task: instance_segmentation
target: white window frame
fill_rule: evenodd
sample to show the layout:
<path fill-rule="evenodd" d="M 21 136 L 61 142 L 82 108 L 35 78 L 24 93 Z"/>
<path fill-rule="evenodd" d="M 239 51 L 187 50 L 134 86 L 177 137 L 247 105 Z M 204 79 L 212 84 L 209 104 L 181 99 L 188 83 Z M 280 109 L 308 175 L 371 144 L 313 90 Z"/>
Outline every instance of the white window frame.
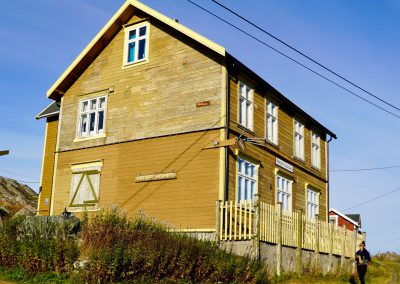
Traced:
<path fill-rule="evenodd" d="M 311 154 L 312 166 L 318 169 L 320 169 L 321 165 L 321 154 L 320 141 L 320 137 L 316 132 L 312 131 L 311 134 L 311 142 L 312 140 L 311 147 Z"/>
<path fill-rule="evenodd" d="M 276 173 L 275 182 L 276 193 L 275 198 L 276 196 L 276 203 L 281 202 L 282 204 L 282 210 L 285 212 L 292 212 L 292 197 L 293 180 L 289 178 L 278 173 Z"/>
<path fill-rule="evenodd" d="M 334 226 L 335 228 L 338 227 L 338 216 L 336 215 L 329 215 L 329 223 L 332 221 L 334 221 Z"/>
<path fill-rule="evenodd" d="M 105 136 L 106 121 L 107 103 L 107 96 L 100 96 L 98 97 L 90 98 L 79 101 L 78 107 L 78 111 L 77 128 L 76 133 L 77 139 L 94 138 L 101 136 Z M 91 114 L 95 114 L 95 121 L 94 123 L 95 127 L 93 131 L 94 132 L 90 131 L 90 120 Z M 103 111 L 103 128 L 99 130 L 99 113 Z M 83 120 L 83 116 L 87 117 L 86 118 L 86 131 L 83 131 L 82 126 Z M 91 110 L 91 105 L 93 101 L 96 101 L 96 108 Z M 104 106 L 100 108 L 100 100 L 104 98 Z M 83 107 L 86 102 L 87 104 L 87 109 L 84 111 Z"/>
<path fill-rule="evenodd" d="M 319 201 L 320 197 L 320 193 L 312 188 L 311 188 L 307 186 L 306 189 L 306 214 L 307 218 L 312 219 L 314 219 L 316 214 L 319 214 L 319 206 L 320 202 Z"/>
<path fill-rule="evenodd" d="M 88 211 L 99 210 L 100 188 L 101 171 L 103 165 L 102 161 L 93 161 L 95 162 L 80 163 L 71 165 L 71 171 L 72 173 L 69 205 L 68 207 L 70 211 Z M 94 195 L 92 191 L 92 187 L 95 192 Z M 92 202 L 88 202 L 86 205 L 87 200 Z M 89 184 L 89 179 L 91 184 Z"/>
<path fill-rule="evenodd" d="M 271 143 L 278 145 L 278 117 L 279 109 L 278 105 L 277 105 L 271 101 L 267 100 L 266 103 L 266 140 Z"/>
<path fill-rule="evenodd" d="M 237 179 L 236 177 L 237 182 L 236 199 L 238 203 L 241 201 L 254 201 L 254 197 L 258 192 L 258 173 L 259 165 L 248 160 L 248 159 L 239 156 L 237 160 Z M 249 171 L 246 172 L 246 166 Z"/>
<path fill-rule="evenodd" d="M 148 60 L 149 46 L 149 42 L 150 26 L 148 22 L 144 22 L 138 24 L 132 25 L 125 28 L 124 48 L 123 61 L 123 66 L 128 66 L 136 64 L 142 62 L 147 62 Z M 143 59 L 138 59 L 139 47 L 139 41 L 141 40 L 145 40 L 145 55 Z M 129 48 L 129 44 L 135 42 L 136 44 L 134 59 L 133 61 L 129 62 L 128 59 Z M 139 36 L 139 31 L 141 27 L 146 27 L 146 34 L 143 36 Z M 130 32 L 134 30 L 136 30 L 137 37 L 134 39 L 129 39 Z"/>
<path fill-rule="evenodd" d="M 254 89 L 249 86 L 242 81 L 238 81 L 238 121 L 240 125 L 252 131 L 253 130 L 254 114 Z"/>
<path fill-rule="evenodd" d="M 294 119 L 294 156 L 299 159 L 304 161 L 304 125 L 303 123 L 296 119 Z"/>

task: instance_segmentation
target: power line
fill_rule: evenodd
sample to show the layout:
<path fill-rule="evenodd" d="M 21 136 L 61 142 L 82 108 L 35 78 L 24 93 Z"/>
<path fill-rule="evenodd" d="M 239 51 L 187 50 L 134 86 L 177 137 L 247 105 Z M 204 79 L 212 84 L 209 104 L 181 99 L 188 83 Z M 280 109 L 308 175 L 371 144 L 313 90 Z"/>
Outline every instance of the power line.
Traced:
<path fill-rule="evenodd" d="M 14 180 L 20 183 L 29 183 L 34 184 L 38 184 L 41 182 L 33 181 L 28 181 Z"/>
<path fill-rule="evenodd" d="M 370 168 L 352 169 L 346 169 L 330 170 L 332 172 L 357 172 L 366 171 L 383 170 L 396 168 L 400 168 L 400 165 L 396 165 L 394 166 L 380 167 Z"/>
<path fill-rule="evenodd" d="M 321 63 L 307 55 L 303 52 L 275 36 L 269 32 L 257 25 L 252 22 L 231 9 L 215 0 L 210 0 L 213 2 L 246 22 L 274 39 L 307 59 L 334 75 L 348 83 L 360 90 L 380 101 L 385 104 L 399 111 L 400 111 L 400 108 L 394 105 L 363 88 L 357 84 L 347 79 L 342 75 L 339 74 L 330 68 L 327 67 Z"/>
<path fill-rule="evenodd" d="M 224 19 L 213 13 L 205 8 L 190 0 L 185 0 L 202 10 L 215 17 L 221 21 L 232 27 L 267 47 L 297 64 L 311 72 L 316 75 L 322 78 L 336 86 L 346 91 L 356 97 L 366 102 L 387 113 L 400 119 L 400 116 L 374 103 L 355 93 L 347 88 L 332 80 L 314 70 L 286 54 L 271 46 L 270 45 L 254 36 L 240 28 Z"/>
<path fill-rule="evenodd" d="M 398 188 L 396 189 L 381 195 L 369 200 L 364 202 L 348 208 L 347 208 L 342 211 L 347 211 L 351 209 L 359 207 L 366 204 L 370 203 L 379 199 L 386 196 L 396 192 L 399 191 L 400 191 L 400 188 Z"/>
<path fill-rule="evenodd" d="M 0 169 L 0 171 L 8 173 L 13 174 L 24 177 L 31 178 L 35 178 L 31 176 L 30 176 L 15 172 L 3 169 Z"/>

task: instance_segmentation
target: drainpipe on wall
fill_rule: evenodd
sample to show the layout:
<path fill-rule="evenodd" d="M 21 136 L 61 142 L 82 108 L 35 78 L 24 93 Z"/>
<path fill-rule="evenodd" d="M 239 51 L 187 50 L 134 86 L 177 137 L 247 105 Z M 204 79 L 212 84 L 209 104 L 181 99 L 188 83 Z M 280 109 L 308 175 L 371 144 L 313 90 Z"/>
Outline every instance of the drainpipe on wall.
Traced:
<path fill-rule="evenodd" d="M 329 136 L 329 140 L 327 140 L 327 181 L 328 179 L 327 188 L 327 215 L 329 215 L 330 203 L 330 197 L 329 199 L 330 192 L 330 188 L 329 184 L 330 182 L 329 175 L 330 177 L 329 170 L 329 142 L 331 142 L 333 138 L 332 136 Z M 327 220 L 329 220 L 329 216 L 327 216 Z"/>
<path fill-rule="evenodd" d="M 226 76 L 226 111 L 225 115 L 226 119 L 225 130 L 225 139 L 229 139 L 229 117 L 230 101 L 229 103 L 230 95 L 230 87 L 229 76 L 229 72 L 227 69 Z M 229 173 L 229 151 L 228 147 L 224 147 L 225 149 L 225 185 L 224 192 L 225 190 L 224 197 L 224 201 L 228 201 Z"/>

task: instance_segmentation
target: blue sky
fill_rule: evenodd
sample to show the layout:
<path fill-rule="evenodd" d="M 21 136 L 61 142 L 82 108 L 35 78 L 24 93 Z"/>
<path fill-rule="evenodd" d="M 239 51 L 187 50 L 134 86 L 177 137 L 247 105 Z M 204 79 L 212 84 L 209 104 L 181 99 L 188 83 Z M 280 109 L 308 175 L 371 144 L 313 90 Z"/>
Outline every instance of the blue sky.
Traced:
<path fill-rule="evenodd" d="M 5 1 L 0 12 L 0 88 L 0 149 L 11 149 L 11 155 L 0 158 L 0 175 L 24 181 L 39 181 L 44 131 L 44 122 L 33 119 L 48 103 L 45 92 L 122 4 L 124 0 L 36 0 L 32 1 Z M 292 45 L 367 89 L 400 107 L 399 89 L 400 43 L 400 0 L 367 1 L 363 0 L 346 0 L 326 1 L 314 0 L 236 1 L 220 0 L 225 4 Z M 172 18 L 178 18 L 181 23 L 226 47 L 228 51 L 252 69 L 316 119 L 337 134 L 338 140 L 332 142 L 330 149 L 331 169 L 344 169 L 378 167 L 400 165 L 399 138 L 400 121 L 352 96 L 287 60 L 194 7 L 184 0 L 143 0 L 144 3 Z M 390 170 L 352 173 L 331 173 L 331 207 L 341 210 L 353 206 L 400 187 L 399 168 Z M 348 212 L 362 214 L 363 229 L 367 230 L 367 245 L 372 252 L 392 250 L 400 252 L 400 220 L 398 214 L 400 195 L 400 191 Z M 239 21 L 208 0 L 195 1 L 246 29 L 250 32 L 325 74 L 322 70 L 300 58 L 290 51 L 244 23 Z M 38 185 L 31 183 L 32 188 L 37 189 Z"/>

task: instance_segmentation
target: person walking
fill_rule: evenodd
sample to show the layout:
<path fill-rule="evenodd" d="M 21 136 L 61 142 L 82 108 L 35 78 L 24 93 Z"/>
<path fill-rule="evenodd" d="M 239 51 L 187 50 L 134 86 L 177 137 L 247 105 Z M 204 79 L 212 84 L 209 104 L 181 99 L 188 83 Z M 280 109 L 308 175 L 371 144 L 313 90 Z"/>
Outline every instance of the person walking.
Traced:
<path fill-rule="evenodd" d="M 372 262 L 371 261 L 371 258 L 369 253 L 365 248 L 365 243 L 363 240 L 359 245 L 359 249 L 356 253 L 355 255 L 355 259 L 357 264 L 357 271 L 359 279 L 361 284 L 365 284 L 365 277 L 367 270 L 368 263 Z"/>

